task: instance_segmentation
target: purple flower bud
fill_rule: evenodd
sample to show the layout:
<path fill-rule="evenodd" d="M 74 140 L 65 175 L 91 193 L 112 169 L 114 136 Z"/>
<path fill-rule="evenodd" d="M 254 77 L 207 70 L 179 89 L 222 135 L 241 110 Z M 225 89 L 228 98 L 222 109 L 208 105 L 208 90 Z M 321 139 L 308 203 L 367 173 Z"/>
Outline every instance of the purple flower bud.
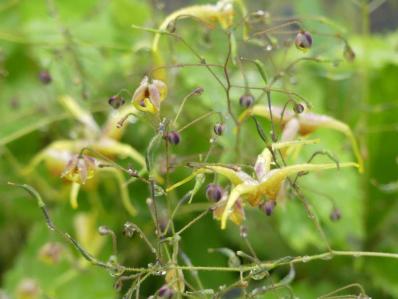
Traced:
<path fill-rule="evenodd" d="M 222 187 L 216 184 L 210 184 L 207 186 L 206 193 L 206 197 L 211 201 L 217 202 L 221 199 L 223 195 L 223 191 Z"/>
<path fill-rule="evenodd" d="M 253 95 L 249 94 L 245 94 L 241 96 L 239 100 L 240 105 L 245 108 L 248 108 L 252 106 L 254 102 L 254 98 Z"/>
<path fill-rule="evenodd" d="M 170 298 L 172 297 L 174 293 L 172 289 L 166 284 L 164 285 L 159 289 L 158 293 L 159 297 L 166 298 Z"/>
<path fill-rule="evenodd" d="M 267 216 L 270 216 L 272 213 L 276 205 L 276 201 L 274 200 L 268 200 L 264 202 L 261 206 L 262 210 L 266 213 Z"/>
<path fill-rule="evenodd" d="M 225 127 L 226 126 L 222 123 L 217 123 L 215 124 L 213 129 L 215 134 L 219 136 L 221 136 L 223 134 Z"/>
<path fill-rule="evenodd" d="M 167 134 L 167 139 L 171 144 L 176 145 L 180 143 L 180 135 L 179 133 L 175 131 L 172 131 Z"/>
<path fill-rule="evenodd" d="M 47 70 L 44 70 L 39 73 L 39 78 L 42 83 L 46 85 L 51 83 L 52 82 L 52 78 L 50 74 Z"/>
<path fill-rule="evenodd" d="M 331 211 L 330 216 L 331 221 L 334 221 L 335 222 L 340 220 L 341 218 L 341 211 L 337 208 L 336 207 Z"/>
<path fill-rule="evenodd" d="M 305 51 L 311 48 L 312 44 L 312 38 L 311 34 L 307 31 L 304 31 L 302 30 L 298 32 L 295 39 L 295 44 L 296 48 L 300 50 Z"/>
<path fill-rule="evenodd" d="M 107 103 L 115 109 L 119 109 L 121 106 L 125 104 L 125 101 L 121 96 L 117 95 L 113 95 L 115 96 L 110 97 Z"/>
<path fill-rule="evenodd" d="M 300 113 L 304 112 L 304 105 L 300 104 L 301 103 L 296 103 L 293 108 L 294 112 L 298 114 L 302 114 Z"/>

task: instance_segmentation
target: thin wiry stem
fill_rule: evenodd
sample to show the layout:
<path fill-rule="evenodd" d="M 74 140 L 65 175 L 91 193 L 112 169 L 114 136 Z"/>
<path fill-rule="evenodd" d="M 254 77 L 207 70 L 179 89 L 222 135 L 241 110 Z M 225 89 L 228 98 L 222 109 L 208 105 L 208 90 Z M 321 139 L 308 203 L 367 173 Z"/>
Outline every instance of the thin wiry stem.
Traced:
<path fill-rule="evenodd" d="M 176 235 L 179 235 L 186 230 L 195 223 L 205 216 L 208 212 L 208 210 L 206 210 L 204 211 L 194 218 L 187 224 L 176 233 Z"/>
<path fill-rule="evenodd" d="M 337 289 L 329 293 L 323 295 L 318 298 L 319 299 L 324 299 L 328 298 L 330 299 L 332 295 L 334 295 L 340 292 L 351 288 L 355 288 L 359 289 L 361 295 L 366 295 L 366 293 L 362 285 L 357 283 L 354 283 L 347 285 L 343 287 Z M 358 296 L 354 297 L 357 298 L 357 297 Z M 335 296 L 334 298 L 336 298 Z"/>
<path fill-rule="evenodd" d="M 231 33 L 228 33 L 228 47 L 227 56 L 225 60 L 224 67 L 224 73 L 226 81 L 225 91 L 227 100 L 227 106 L 229 115 L 230 115 L 235 123 L 235 125 L 238 125 L 238 121 L 232 110 L 232 105 L 230 96 L 231 84 L 228 71 L 228 66 L 231 56 L 232 49 L 231 40 Z"/>

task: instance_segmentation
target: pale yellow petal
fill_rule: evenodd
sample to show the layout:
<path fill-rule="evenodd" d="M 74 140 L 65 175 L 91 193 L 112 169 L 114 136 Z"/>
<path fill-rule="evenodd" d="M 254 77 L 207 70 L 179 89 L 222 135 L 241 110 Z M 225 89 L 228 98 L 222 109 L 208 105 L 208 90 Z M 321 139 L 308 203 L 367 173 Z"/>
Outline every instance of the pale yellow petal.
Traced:
<path fill-rule="evenodd" d="M 92 149 L 101 153 L 108 156 L 115 155 L 122 157 L 128 157 L 140 164 L 142 167 L 146 167 L 145 160 L 144 156 L 131 146 L 127 144 L 121 143 L 113 139 L 107 138 L 103 138 L 97 142 L 92 144 Z"/>
<path fill-rule="evenodd" d="M 282 182 L 289 176 L 297 174 L 301 172 L 312 172 L 330 169 L 336 169 L 338 166 L 334 163 L 328 163 L 324 164 L 300 164 L 288 166 L 279 169 L 275 169 L 269 172 L 268 174 L 260 184 L 259 187 L 259 192 L 264 195 L 266 195 L 270 199 L 275 199 L 280 189 Z M 347 162 L 349 163 L 340 163 L 339 166 L 340 168 L 351 167 L 358 167 L 358 163 Z"/>
<path fill-rule="evenodd" d="M 77 209 L 78 207 L 78 196 L 81 184 L 74 182 L 71 184 L 70 201 L 71 206 L 73 209 Z"/>
<path fill-rule="evenodd" d="M 247 183 L 251 184 L 252 183 L 256 183 L 256 180 L 255 180 L 249 175 L 247 173 L 240 170 L 235 170 L 231 168 L 223 166 L 215 165 L 206 165 L 204 168 L 212 171 L 213 172 L 217 173 L 227 178 L 232 184 L 237 185 L 241 184 L 242 183 Z"/>
<path fill-rule="evenodd" d="M 234 205 L 239 198 L 243 195 L 249 193 L 254 192 L 258 189 L 257 185 L 251 185 L 241 184 L 232 189 L 232 190 L 227 200 L 226 206 L 221 218 L 221 229 L 225 229 L 226 227 L 227 221 L 230 214 L 233 210 Z"/>

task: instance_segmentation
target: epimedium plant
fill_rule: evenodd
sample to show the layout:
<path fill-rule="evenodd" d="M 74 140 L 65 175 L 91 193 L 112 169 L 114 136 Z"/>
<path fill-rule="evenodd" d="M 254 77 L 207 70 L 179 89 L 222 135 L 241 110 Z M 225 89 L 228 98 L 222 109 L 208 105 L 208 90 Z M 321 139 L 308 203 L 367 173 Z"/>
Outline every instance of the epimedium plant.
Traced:
<path fill-rule="evenodd" d="M 131 216 L 140 212 L 129 197 L 127 187 L 136 180 L 141 181 L 149 191 L 146 203 L 153 222 L 152 230 L 149 235 L 131 219 L 123 225 L 123 233 L 127 237 L 139 234 L 154 258 L 146 267 L 125 264 L 119 254 L 117 235 L 112 229 L 94 222 L 82 224 L 86 228 L 98 227 L 98 235 L 111 237 L 112 253 L 105 262 L 96 256 L 102 245 L 96 246 L 96 250 L 84 246 L 95 232 L 91 230 L 84 236 L 76 239 L 58 227 L 40 194 L 30 185 L 10 182 L 10 185 L 22 188 L 35 198 L 49 228 L 70 243 L 89 264 L 104 268 L 114 277 L 116 289 L 123 293 L 123 298 L 140 298 L 141 285 L 154 278 L 161 276 L 162 286 L 150 289 L 153 297 L 208 297 L 219 298 L 238 289 L 238 296 L 250 298 L 273 294 L 287 294 L 294 299 L 294 290 L 289 286 L 295 277 L 295 265 L 299 263 L 332 258 L 336 256 L 361 256 L 398 257 L 388 253 L 343 251 L 333 249 L 318 217 L 300 185 L 302 178 L 311 172 L 350 167 L 358 168 L 359 172 L 366 171 L 359 146 L 351 129 L 347 124 L 329 116 L 316 113 L 311 101 L 293 90 L 289 81 L 298 62 L 335 63 L 335 59 L 327 59 L 317 55 L 299 56 L 310 53 L 317 36 L 328 36 L 341 44 L 343 58 L 350 61 L 356 58 L 353 50 L 341 33 L 335 31 L 338 26 L 326 18 L 315 19 L 331 28 L 327 34 L 306 28 L 303 18 L 275 18 L 264 11 L 249 12 L 242 1 L 222 0 L 217 3 L 186 7 L 169 14 L 157 29 L 132 25 L 134 30 L 154 34 L 151 49 L 152 64 L 139 85 L 132 94 L 131 103 L 126 103 L 118 93 L 110 97 L 109 103 L 115 110 L 101 129 L 91 114 L 80 106 L 71 96 L 61 96 L 59 101 L 83 129 L 82 138 L 56 140 L 36 155 L 23 173 L 29 176 L 43 160 L 50 171 L 70 183 L 70 200 L 72 207 L 76 209 L 78 192 L 82 185 L 89 192 L 98 187 L 97 176 L 102 172 L 110 172 L 117 178 L 124 207 Z M 265 215 L 274 215 L 276 206 L 290 205 L 290 198 L 297 198 L 324 242 L 325 252 L 309 256 L 278 256 L 268 261 L 260 260 L 248 238 L 245 213 L 251 206 L 260 208 Z M 210 250 L 227 256 L 227 265 L 194 266 L 182 247 L 183 233 L 210 213 L 221 222 L 221 228 L 225 229 L 229 220 L 238 226 L 246 247 L 236 251 L 229 248 L 214 248 Z M 223 93 L 214 98 L 220 110 L 210 107 L 204 114 L 191 118 L 185 107 L 192 98 L 200 102 L 208 87 L 199 87 L 182 97 L 178 97 L 178 79 L 173 78 L 174 69 L 194 71 L 204 69 L 210 79 L 215 82 Z M 324 128 L 334 129 L 343 133 L 350 139 L 356 162 L 343 162 L 326 149 L 313 152 L 308 160 L 303 162 L 301 147 L 322 142 L 322 136 L 318 139 L 307 139 L 308 134 Z M 184 36 L 184 25 L 197 24 L 202 30 L 216 30 L 224 40 L 222 53 L 226 52 L 222 62 L 211 63 L 203 57 L 196 44 L 189 42 Z M 184 131 L 207 122 L 211 124 L 210 140 L 204 153 L 185 152 L 182 161 L 176 163 L 171 153 L 186 142 Z M 128 144 L 119 141 L 124 133 L 128 133 L 131 118 L 141 126 L 151 126 L 154 130 L 145 152 L 141 153 Z M 236 280 L 229 285 L 210 289 L 201 281 L 199 271 L 215 271 L 236 272 Z M 204 192 L 211 202 L 178 230 L 175 217 L 180 210 L 191 205 Z M 288 65 L 271 69 L 258 49 L 286 52 L 293 46 L 296 52 Z M 182 44 L 195 61 L 174 62 L 160 44 L 167 38 Z M 342 298 L 339 294 L 349 289 L 355 290 L 355 298 L 368 298 L 361 284 L 351 284 L 321 296 L 321 298 Z M 272 275 L 273 271 L 282 266 L 289 266 L 288 274 L 277 282 Z M 246 157 L 243 149 L 250 143 L 263 147 L 259 153 Z M 53 257 L 59 252 L 59 247 L 47 245 L 42 255 Z M 252 119 L 255 125 L 248 134 L 243 131 L 248 119 Z M 117 159 L 126 157 L 135 163 L 126 167 Z M 187 192 L 179 192 L 177 188 L 194 180 Z M 224 161 L 219 152 L 227 151 L 233 147 L 234 153 L 226 155 L 229 161 Z M 331 161 L 313 163 L 313 159 L 321 154 Z M 184 166 L 191 172 L 183 178 L 178 170 Z M 339 210 L 333 209 L 331 218 L 339 219 Z M 206 186 L 206 175 L 211 175 L 215 180 Z M 245 53 L 245 47 L 254 47 L 257 51 Z M 267 124 L 257 120 L 257 115 L 266 118 Z M 180 124 L 181 116 L 189 121 L 184 125 Z M 256 72 L 247 72 L 251 66 Z M 276 93 L 280 107 L 275 103 Z M 26 296 L 22 289 L 20 297 Z M 46 84 L 50 84 L 47 73 Z"/>

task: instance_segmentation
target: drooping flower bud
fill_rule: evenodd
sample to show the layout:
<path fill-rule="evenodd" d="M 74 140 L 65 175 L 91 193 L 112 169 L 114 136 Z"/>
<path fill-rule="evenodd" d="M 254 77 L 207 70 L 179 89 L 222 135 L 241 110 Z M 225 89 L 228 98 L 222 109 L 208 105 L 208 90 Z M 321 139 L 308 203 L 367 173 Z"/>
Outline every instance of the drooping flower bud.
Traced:
<path fill-rule="evenodd" d="M 171 144 L 176 145 L 180 143 L 180 134 L 176 131 L 172 131 L 167 134 L 167 139 Z"/>
<path fill-rule="evenodd" d="M 331 212 L 329 218 L 330 216 L 331 221 L 334 221 L 335 222 L 340 220 L 341 218 L 341 213 L 340 209 L 339 209 L 335 207 Z"/>
<path fill-rule="evenodd" d="M 295 103 L 295 104 L 293 108 L 294 112 L 298 114 L 302 113 L 302 111 L 303 113 L 305 108 L 303 104 L 299 103 Z"/>
<path fill-rule="evenodd" d="M 48 71 L 46 70 L 44 70 L 39 73 L 39 78 L 42 83 L 46 85 L 50 84 L 52 81 L 52 77 Z"/>
<path fill-rule="evenodd" d="M 249 94 L 245 94 L 241 96 L 239 100 L 240 105 L 245 108 L 248 108 L 252 106 L 254 102 L 254 98 L 253 95 Z"/>
<path fill-rule="evenodd" d="M 312 44 L 312 38 L 311 34 L 307 31 L 304 31 L 302 30 L 298 32 L 295 39 L 295 44 L 296 48 L 302 51 L 306 51 L 311 48 Z"/>
<path fill-rule="evenodd" d="M 125 104 L 125 100 L 120 96 L 118 95 L 114 95 L 109 98 L 108 103 L 108 104 L 113 107 L 111 108 L 118 109 L 123 105 Z"/>
<path fill-rule="evenodd" d="M 214 126 L 213 130 L 216 135 L 221 136 L 223 134 L 225 127 L 226 126 L 222 123 L 216 123 Z"/>
<path fill-rule="evenodd" d="M 209 184 L 206 189 L 206 196 L 208 200 L 212 201 L 217 202 L 222 198 L 223 194 L 223 190 L 221 186 L 217 184 Z"/>
<path fill-rule="evenodd" d="M 267 216 L 270 216 L 272 213 L 276 205 L 276 201 L 274 200 L 268 200 L 264 202 L 261 206 L 262 210 L 266 213 Z"/>

